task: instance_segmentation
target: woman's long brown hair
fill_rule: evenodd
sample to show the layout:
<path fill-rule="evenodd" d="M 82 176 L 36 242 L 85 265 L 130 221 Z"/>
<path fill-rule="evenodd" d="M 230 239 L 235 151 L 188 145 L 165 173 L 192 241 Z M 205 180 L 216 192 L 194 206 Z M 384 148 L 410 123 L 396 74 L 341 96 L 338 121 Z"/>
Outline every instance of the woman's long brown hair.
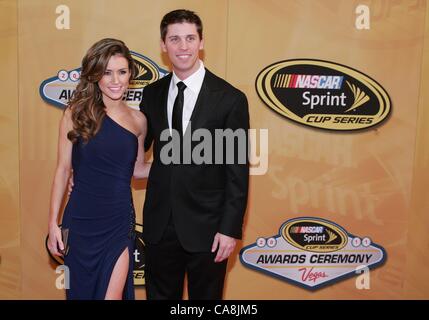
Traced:
<path fill-rule="evenodd" d="M 136 74 L 136 68 L 128 48 L 121 40 L 106 38 L 95 43 L 87 52 L 82 61 L 82 66 L 79 85 L 78 84 L 74 94 L 68 105 L 71 110 L 71 115 L 74 129 L 68 132 L 67 138 L 73 143 L 77 142 L 79 136 L 86 143 L 99 131 L 102 121 L 105 116 L 105 107 L 102 98 L 102 93 L 98 86 L 98 82 L 103 76 L 108 64 L 110 58 L 115 55 L 120 55 L 127 59 L 131 75 L 130 80 L 134 78 Z"/>

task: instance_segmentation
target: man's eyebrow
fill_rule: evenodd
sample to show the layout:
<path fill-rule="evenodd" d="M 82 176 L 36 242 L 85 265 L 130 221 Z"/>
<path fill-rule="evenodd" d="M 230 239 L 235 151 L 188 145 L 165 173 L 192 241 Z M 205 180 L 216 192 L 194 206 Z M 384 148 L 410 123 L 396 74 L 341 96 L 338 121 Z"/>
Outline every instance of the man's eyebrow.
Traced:
<path fill-rule="evenodd" d="M 197 34 L 185 34 L 187 35 L 183 35 L 182 37 L 195 36 L 197 36 Z M 181 37 L 180 35 L 171 35 L 169 36 L 168 37 L 168 38 Z"/>

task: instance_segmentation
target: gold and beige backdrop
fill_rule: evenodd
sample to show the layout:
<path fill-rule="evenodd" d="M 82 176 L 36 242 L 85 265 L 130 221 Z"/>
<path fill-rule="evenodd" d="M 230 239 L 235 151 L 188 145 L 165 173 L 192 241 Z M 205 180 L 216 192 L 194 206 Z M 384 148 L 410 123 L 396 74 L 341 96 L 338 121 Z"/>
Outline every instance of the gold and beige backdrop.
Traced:
<path fill-rule="evenodd" d="M 0 111 L 0 299 L 64 299 L 64 292 L 54 286 L 58 275 L 45 249 L 49 195 L 56 161 L 57 136 L 61 110 L 44 102 L 39 95 L 40 82 L 56 75 L 60 69 L 71 70 L 78 67 L 87 48 L 103 36 L 123 39 L 132 50 L 148 57 L 163 68 L 168 68 L 167 62 L 160 52 L 158 25 L 164 13 L 177 8 L 188 8 L 199 13 L 204 23 L 205 47 L 203 58 L 207 67 L 246 93 L 249 100 L 252 128 L 269 130 L 268 170 L 264 175 L 252 176 L 243 240 L 240 247 L 254 243 L 257 237 L 275 235 L 283 221 L 300 216 L 317 216 L 336 222 L 353 234 L 370 236 L 373 241 L 386 249 L 388 259 L 384 265 L 370 272 L 370 290 L 356 289 L 355 277 L 312 292 L 246 268 L 235 258 L 231 260 L 225 293 L 225 299 L 429 299 L 429 281 L 425 275 L 429 272 L 429 196 L 427 189 L 429 182 L 429 132 L 427 125 L 429 118 L 429 14 L 426 1 L 346 0 L 215 0 L 196 1 L 96 0 L 0 0 L 0 60 L 2 101 Z M 344 133 L 322 131 L 299 125 L 276 114 L 265 106 L 255 91 L 255 78 L 263 68 L 277 61 L 298 58 L 322 59 L 350 66 L 376 79 L 389 93 L 393 105 L 391 116 L 381 126 L 363 131 Z M 356 29 L 356 8 L 362 4 L 370 8 L 370 29 Z M 70 29 L 56 29 L 56 7 L 66 5 L 70 10 Z M 138 222 L 142 222 L 141 210 L 145 195 L 143 184 L 132 183 Z M 145 298 L 144 288 L 136 288 L 137 299 Z"/>

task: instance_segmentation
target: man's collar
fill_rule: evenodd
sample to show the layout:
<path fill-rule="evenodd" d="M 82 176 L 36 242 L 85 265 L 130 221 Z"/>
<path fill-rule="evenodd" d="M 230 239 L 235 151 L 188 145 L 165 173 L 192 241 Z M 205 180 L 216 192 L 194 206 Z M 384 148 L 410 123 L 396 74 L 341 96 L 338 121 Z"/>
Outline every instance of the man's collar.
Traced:
<path fill-rule="evenodd" d="M 184 80 L 180 80 L 174 72 L 174 70 L 172 74 L 172 83 L 175 88 L 177 84 L 177 83 L 181 81 L 184 82 L 187 87 L 191 90 L 197 93 L 200 89 L 205 75 L 205 68 L 203 63 L 200 59 L 199 61 L 200 65 L 198 69 L 191 75 L 185 79 Z"/>

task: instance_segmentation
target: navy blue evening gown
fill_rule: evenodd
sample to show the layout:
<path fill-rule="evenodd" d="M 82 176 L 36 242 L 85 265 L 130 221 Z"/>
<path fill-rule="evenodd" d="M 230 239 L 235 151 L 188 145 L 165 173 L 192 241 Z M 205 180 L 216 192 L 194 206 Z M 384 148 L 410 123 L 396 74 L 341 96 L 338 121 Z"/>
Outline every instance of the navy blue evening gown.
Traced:
<path fill-rule="evenodd" d="M 123 294 L 123 299 L 134 299 L 133 274 L 133 263 L 135 215 L 130 184 L 137 155 L 138 143 L 136 135 L 117 123 L 113 119 L 106 115 L 98 133 L 85 144 L 81 139 L 73 145 L 72 158 L 72 164 L 74 172 L 74 187 L 64 212 L 62 227 L 69 228 L 69 250 L 64 259 L 64 263 L 70 270 L 70 287 L 66 292 L 67 299 L 104 299 L 113 269 L 120 255 L 127 249 L 129 257 L 129 270 Z"/>

